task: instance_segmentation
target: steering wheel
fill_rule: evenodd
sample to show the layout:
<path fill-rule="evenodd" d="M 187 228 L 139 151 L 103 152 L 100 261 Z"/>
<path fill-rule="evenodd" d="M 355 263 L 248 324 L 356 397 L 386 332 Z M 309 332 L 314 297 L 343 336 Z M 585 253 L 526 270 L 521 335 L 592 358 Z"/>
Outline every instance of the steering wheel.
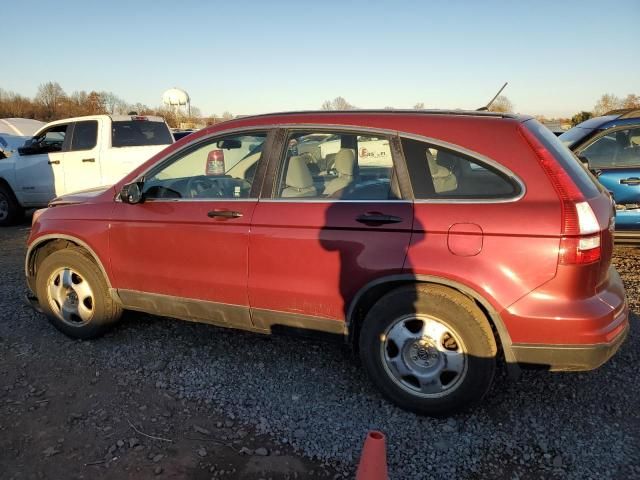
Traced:
<path fill-rule="evenodd" d="M 216 181 L 204 176 L 190 177 L 186 186 L 186 190 L 189 198 L 198 198 L 203 192 L 207 192 L 207 197 L 223 197 L 224 193 Z"/>

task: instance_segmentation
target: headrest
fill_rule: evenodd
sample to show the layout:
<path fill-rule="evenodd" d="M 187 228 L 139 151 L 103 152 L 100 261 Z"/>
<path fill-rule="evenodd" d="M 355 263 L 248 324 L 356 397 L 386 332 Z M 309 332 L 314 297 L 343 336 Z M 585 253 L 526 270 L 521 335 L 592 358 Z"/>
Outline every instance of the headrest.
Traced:
<path fill-rule="evenodd" d="M 342 148 L 336 153 L 335 160 L 335 169 L 340 175 L 344 175 L 353 176 L 356 164 L 354 151 L 352 149 Z"/>
<path fill-rule="evenodd" d="M 286 185 L 293 188 L 302 189 L 313 186 L 313 179 L 307 166 L 304 159 L 299 156 L 290 156 L 286 179 Z"/>

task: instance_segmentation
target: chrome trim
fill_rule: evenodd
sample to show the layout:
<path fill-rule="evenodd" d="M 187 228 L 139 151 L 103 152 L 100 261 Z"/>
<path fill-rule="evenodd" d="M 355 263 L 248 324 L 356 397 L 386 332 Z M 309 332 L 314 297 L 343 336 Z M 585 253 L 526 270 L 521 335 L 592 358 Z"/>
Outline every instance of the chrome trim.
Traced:
<path fill-rule="evenodd" d="M 111 291 L 111 282 L 101 261 L 92 248 L 85 242 L 75 237 L 64 234 L 49 234 L 39 237 L 34 244 L 29 245 L 25 258 L 25 275 L 27 279 L 30 277 L 29 266 L 33 251 L 41 244 L 50 240 L 59 240 L 57 239 L 66 240 L 75 243 L 84 248 L 91 254 L 100 269 L 109 288 Z"/>
<path fill-rule="evenodd" d="M 389 136 L 395 136 L 424 142 L 435 146 L 439 146 L 449 150 L 477 160 L 490 166 L 512 179 L 519 185 L 520 191 L 518 195 L 509 198 L 491 199 L 415 199 L 416 203 L 451 203 L 474 204 L 501 203 L 509 203 L 518 201 L 526 195 L 526 187 L 523 181 L 511 170 L 499 163 L 484 155 L 464 147 L 441 140 L 423 135 L 382 128 L 327 123 L 323 124 L 304 124 L 298 123 L 292 124 L 284 123 L 280 124 L 259 125 L 238 127 L 213 132 L 193 140 L 160 160 L 140 174 L 134 181 L 138 181 L 159 164 L 189 148 L 200 143 L 205 143 L 215 137 L 245 132 L 251 132 L 268 131 L 279 128 L 288 130 L 327 129 L 350 132 L 357 132 L 376 133 Z M 267 199 L 271 201 L 280 199 Z M 372 202 L 366 200 L 362 202 Z"/>
<path fill-rule="evenodd" d="M 152 198 L 150 199 L 146 199 L 142 202 L 138 203 L 160 203 L 183 202 L 210 203 L 213 202 L 257 202 L 258 198 L 214 198 L 210 199 L 178 198 L 166 198 L 168 199 L 160 198 L 156 199 Z"/>
<path fill-rule="evenodd" d="M 304 197 L 297 198 L 293 197 L 289 197 L 287 198 L 268 198 L 259 200 L 260 203 L 366 203 L 370 204 L 383 203 L 391 203 L 396 204 L 400 203 L 413 204 L 412 200 L 403 199 L 395 200 L 355 200 L 327 199 L 320 198 L 316 199 L 310 198 L 305 200 Z"/>

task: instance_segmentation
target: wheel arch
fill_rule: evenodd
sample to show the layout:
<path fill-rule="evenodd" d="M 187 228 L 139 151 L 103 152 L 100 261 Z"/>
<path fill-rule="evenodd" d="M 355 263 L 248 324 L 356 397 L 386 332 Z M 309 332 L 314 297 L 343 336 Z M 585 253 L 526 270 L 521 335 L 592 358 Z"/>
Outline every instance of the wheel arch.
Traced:
<path fill-rule="evenodd" d="M 40 237 L 33 243 L 29 245 L 25 259 L 25 273 L 30 290 L 35 291 L 35 278 L 38 267 L 47 254 L 72 246 L 78 247 L 84 250 L 91 258 L 101 271 L 108 286 L 109 290 L 113 295 L 113 290 L 109 276 L 102 262 L 92 247 L 88 245 L 85 241 L 73 236 L 64 234 L 48 234 Z"/>
<path fill-rule="evenodd" d="M 446 286 L 473 300 L 485 315 L 490 324 L 503 351 L 505 359 L 509 365 L 515 365 L 516 361 L 511 348 L 512 342 L 507 329 L 499 314 L 488 300 L 474 289 L 460 282 L 437 276 L 414 274 L 400 274 L 383 277 L 375 280 L 362 287 L 354 297 L 349 306 L 346 319 L 351 344 L 357 348 L 359 334 L 366 315 L 377 299 L 394 289 L 404 285 L 413 284 L 430 284 Z"/>

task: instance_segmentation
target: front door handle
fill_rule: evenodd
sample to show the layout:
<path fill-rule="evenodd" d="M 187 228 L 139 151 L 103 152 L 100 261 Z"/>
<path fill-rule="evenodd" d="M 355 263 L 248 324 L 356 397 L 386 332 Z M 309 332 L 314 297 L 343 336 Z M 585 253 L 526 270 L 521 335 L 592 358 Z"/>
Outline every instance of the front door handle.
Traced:
<path fill-rule="evenodd" d="M 85 158 L 87 159 L 82 159 L 82 162 L 85 163 L 95 163 L 95 158 Z"/>
<path fill-rule="evenodd" d="M 55 164 L 60 164 L 60 160 L 50 160 L 49 159 L 48 164 L 52 165 Z"/>
<path fill-rule="evenodd" d="M 356 216 L 356 222 L 362 223 L 366 225 L 373 226 L 387 224 L 398 223 L 402 222 L 402 218 L 396 216 L 383 214 L 378 212 L 367 212 L 367 213 Z"/>
<path fill-rule="evenodd" d="M 208 212 L 208 216 L 211 218 L 238 218 L 243 216 L 242 212 L 227 210 L 213 210 Z"/>
<path fill-rule="evenodd" d="M 636 177 L 630 177 L 632 178 L 622 179 L 618 182 L 621 184 L 630 185 L 640 185 L 640 178 Z"/>

